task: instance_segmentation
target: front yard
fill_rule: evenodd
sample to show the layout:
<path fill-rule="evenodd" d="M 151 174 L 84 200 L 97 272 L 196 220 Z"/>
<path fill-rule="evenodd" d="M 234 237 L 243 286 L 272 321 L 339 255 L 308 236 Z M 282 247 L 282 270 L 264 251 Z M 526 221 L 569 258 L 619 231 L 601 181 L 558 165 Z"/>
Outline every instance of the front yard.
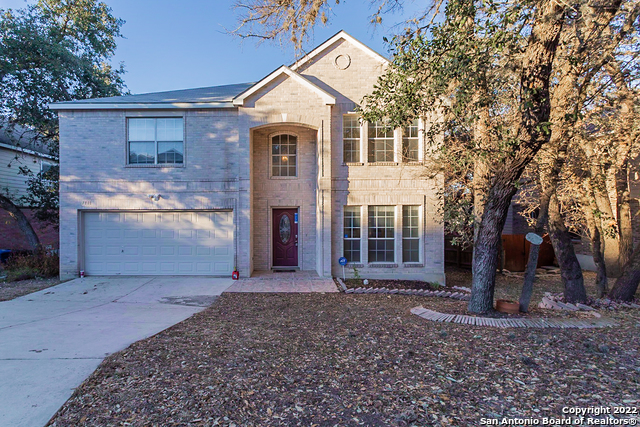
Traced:
<path fill-rule="evenodd" d="M 52 278 L 41 278 L 21 280 L 11 282 L 0 280 L 0 301 L 7 301 L 22 296 L 48 288 L 56 285 L 62 283 L 56 276 Z"/>
<path fill-rule="evenodd" d="M 213 306 L 182 323 L 107 358 L 56 415 L 49 425 L 211 426 L 216 425 L 257 426 L 431 425 L 436 426 L 479 426 L 482 418 L 562 417 L 562 407 L 619 406 L 639 407 L 640 369 L 640 311 L 602 312 L 620 323 L 618 328 L 586 330 L 530 329 L 500 329 L 430 322 L 409 313 L 410 308 L 420 305 L 439 311 L 460 310 L 464 302 L 448 299 L 393 295 L 348 295 L 342 294 L 223 294 Z M 509 293 L 502 284 L 498 292 Z"/>

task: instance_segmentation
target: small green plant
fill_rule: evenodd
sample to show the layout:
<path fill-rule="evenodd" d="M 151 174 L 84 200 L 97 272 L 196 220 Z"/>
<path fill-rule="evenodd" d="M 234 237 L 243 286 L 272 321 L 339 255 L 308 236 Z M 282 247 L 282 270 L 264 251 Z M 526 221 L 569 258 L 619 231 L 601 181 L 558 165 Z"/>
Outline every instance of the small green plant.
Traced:
<path fill-rule="evenodd" d="M 353 270 L 354 279 L 358 279 L 357 280 L 361 279 L 361 277 L 357 268 L 354 265 Z"/>

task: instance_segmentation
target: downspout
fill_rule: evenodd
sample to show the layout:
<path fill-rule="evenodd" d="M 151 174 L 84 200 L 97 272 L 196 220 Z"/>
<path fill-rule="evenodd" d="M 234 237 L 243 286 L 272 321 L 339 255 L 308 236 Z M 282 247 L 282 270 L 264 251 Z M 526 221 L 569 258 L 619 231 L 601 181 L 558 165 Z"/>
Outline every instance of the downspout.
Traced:
<path fill-rule="evenodd" d="M 324 276 L 325 267 L 324 263 L 325 249 L 324 243 L 325 237 L 325 217 L 324 194 L 324 187 L 321 190 L 321 222 L 322 226 L 321 247 L 322 270 Z M 321 177 L 324 178 L 324 119 L 321 122 Z"/>

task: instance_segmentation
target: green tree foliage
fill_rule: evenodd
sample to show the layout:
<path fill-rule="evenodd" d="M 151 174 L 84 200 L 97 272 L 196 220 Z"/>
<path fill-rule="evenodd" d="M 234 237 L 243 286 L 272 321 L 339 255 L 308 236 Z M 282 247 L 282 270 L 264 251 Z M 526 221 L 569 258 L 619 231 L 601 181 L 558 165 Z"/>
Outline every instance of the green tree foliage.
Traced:
<path fill-rule="evenodd" d="M 49 103 L 121 95 L 125 87 L 122 77 L 124 70 L 122 65 L 114 69 L 109 62 L 114 54 L 123 21 L 113 16 L 111 10 L 105 3 L 95 0 L 40 0 L 35 4 L 16 10 L 0 10 L 0 113 L 3 125 L 13 129 L 17 124 L 35 133 L 30 143 L 46 144 L 55 157 L 58 152 L 58 122 L 56 113 L 48 109 Z M 48 172 L 37 174 L 22 169 L 29 182 L 29 194 L 25 200 L 33 207 L 38 208 L 38 217 L 57 223 L 57 167 Z"/>

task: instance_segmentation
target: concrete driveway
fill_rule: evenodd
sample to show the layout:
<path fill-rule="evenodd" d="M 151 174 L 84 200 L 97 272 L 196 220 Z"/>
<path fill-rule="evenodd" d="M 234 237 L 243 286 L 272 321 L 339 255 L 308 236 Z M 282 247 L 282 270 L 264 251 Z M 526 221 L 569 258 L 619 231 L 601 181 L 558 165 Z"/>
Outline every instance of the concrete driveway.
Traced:
<path fill-rule="evenodd" d="M 229 279 L 202 277 L 90 277 L 75 280 L 6 302 L 0 302 L 0 427 L 37 427 L 45 424 L 71 395 L 74 389 L 93 372 L 105 356 L 123 349 L 134 342 L 153 335 L 179 322 L 204 309 L 233 282 Z"/>

